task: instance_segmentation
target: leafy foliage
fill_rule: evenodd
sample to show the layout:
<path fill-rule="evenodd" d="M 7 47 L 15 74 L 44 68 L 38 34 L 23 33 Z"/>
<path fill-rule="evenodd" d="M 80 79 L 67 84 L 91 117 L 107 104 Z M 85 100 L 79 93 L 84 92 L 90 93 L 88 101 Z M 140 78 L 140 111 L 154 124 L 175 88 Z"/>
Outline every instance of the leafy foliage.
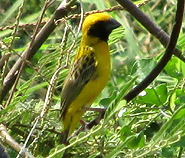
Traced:
<path fill-rule="evenodd" d="M 153 37 L 132 16 L 125 11 L 115 11 L 109 13 L 123 25 L 123 27 L 115 30 L 111 35 L 109 41 L 112 63 L 112 71 L 110 79 L 107 85 L 100 95 L 93 104 L 92 107 L 108 108 L 100 124 L 87 131 L 83 131 L 79 135 L 71 138 L 69 146 L 59 145 L 60 133 L 62 128 L 62 124 L 59 118 L 60 100 L 60 94 L 64 79 L 67 74 L 68 69 L 62 69 L 59 74 L 51 96 L 49 109 L 44 117 L 37 125 L 28 142 L 27 149 L 31 153 L 36 157 L 51 157 L 55 158 L 60 157 L 132 157 L 182 157 L 185 155 L 184 151 L 185 143 L 184 144 L 185 134 L 184 128 L 185 122 L 185 92 L 184 88 L 185 68 L 185 63 L 176 57 L 173 57 L 153 83 L 135 98 L 131 102 L 127 103 L 123 100 L 123 96 L 143 79 L 152 70 L 163 54 L 164 49 L 157 39 Z M 0 122 L 6 126 L 10 135 L 20 144 L 24 143 L 34 124 L 42 111 L 49 83 L 53 75 L 59 67 L 65 66 L 67 59 L 67 52 L 75 39 L 75 34 L 79 23 L 79 19 L 71 19 L 66 22 L 69 28 L 66 35 L 64 23 L 59 23 L 57 27 L 44 44 L 29 63 L 23 72 L 16 88 L 16 91 L 9 105 L 5 108 L 8 98 L 5 98 L 0 109 Z M 42 0 L 38 2 L 31 0 L 24 3 L 22 15 L 19 22 L 20 26 L 17 31 L 16 35 L 12 35 L 13 30 L 9 29 L 1 29 L 0 36 L 0 57 L 7 53 L 11 53 L 8 63 L 8 67 L 0 73 L 0 93 L 2 88 L 3 73 L 7 73 L 27 47 L 33 33 L 35 25 L 45 1 Z M 148 16 L 165 31 L 170 34 L 173 24 L 176 8 L 175 1 L 158 1 L 152 0 L 140 8 Z M 14 25 L 19 12 L 19 8 L 23 1 L 4 0 L 0 2 L 0 27 L 10 26 Z M 101 10 L 118 4 L 114 1 L 96 0 L 83 0 L 84 11 L 95 9 Z M 44 21 L 49 19 L 54 11 L 61 2 L 57 1 L 46 10 L 44 17 Z M 183 53 L 185 47 L 184 28 L 185 24 L 183 23 L 182 31 L 178 40 L 178 47 Z M 18 153 L 7 144 L 0 139 L 10 157 L 15 157 Z M 87 111 L 83 119 L 89 122 L 98 116 L 98 113 Z M 75 53 L 80 41 L 81 35 L 80 34 L 70 55 L 68 63 L 70 64 L 71 60 Z M 70 14 L 79 13 L 78 7 Z M 61 43 L 62 39 L 65 34 L 65 41 Z M 136 1 L 136 3 L 141 3 L 144 1 Z M 15 41 L 11 44 L 13 37 Z"/>

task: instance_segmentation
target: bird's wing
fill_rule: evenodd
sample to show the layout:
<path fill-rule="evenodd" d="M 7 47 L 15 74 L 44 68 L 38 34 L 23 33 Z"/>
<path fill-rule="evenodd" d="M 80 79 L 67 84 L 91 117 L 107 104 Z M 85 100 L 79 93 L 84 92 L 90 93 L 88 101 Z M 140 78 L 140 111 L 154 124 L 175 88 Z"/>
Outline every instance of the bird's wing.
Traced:
<path fill-rule="evenodd" d="M 80 93 L 83 88 L 94 74 L 96 69 L 97 63 L 96 59 L 94 55 L 94 51 L 91 47 L 85 46 L 87 47 L 80 48 L 78 51 L 74 61 L 71 67 L 68 75 L 64 83 L 61 100 L 61 116 L 64 116 L 66 111 L 68 107 L 73 101 Z"/>

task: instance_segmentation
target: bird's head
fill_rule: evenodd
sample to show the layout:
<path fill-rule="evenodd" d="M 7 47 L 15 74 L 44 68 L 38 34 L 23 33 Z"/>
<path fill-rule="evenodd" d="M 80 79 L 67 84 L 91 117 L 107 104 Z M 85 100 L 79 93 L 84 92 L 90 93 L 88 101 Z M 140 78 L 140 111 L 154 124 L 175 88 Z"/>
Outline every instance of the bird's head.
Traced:
<path fill-rule="evenodd" d="M 109 14 L 105 13 L 95 13 L 86 17 L 83 23 L 82 30 L 83 36 L 87 36 L 91 38 L 96 38 L 107 42 L 109 34 L 113 31 L 112 30 L 117 28 L 122 25 L 121 24 L 110 16 Z"/>

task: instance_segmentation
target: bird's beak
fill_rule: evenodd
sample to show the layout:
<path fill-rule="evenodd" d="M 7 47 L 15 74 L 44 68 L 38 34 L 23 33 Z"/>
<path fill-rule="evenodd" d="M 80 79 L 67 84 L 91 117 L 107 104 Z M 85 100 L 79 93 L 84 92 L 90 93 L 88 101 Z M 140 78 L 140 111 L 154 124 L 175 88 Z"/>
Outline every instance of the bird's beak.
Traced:
<path fill-rule="evenodd" d="M 116 20 L 112 18 L 110 18 L 109 22 L 108 20 L 107 30 L 110 32 L 115 29 L 121 26 L 121 24 Z"/>

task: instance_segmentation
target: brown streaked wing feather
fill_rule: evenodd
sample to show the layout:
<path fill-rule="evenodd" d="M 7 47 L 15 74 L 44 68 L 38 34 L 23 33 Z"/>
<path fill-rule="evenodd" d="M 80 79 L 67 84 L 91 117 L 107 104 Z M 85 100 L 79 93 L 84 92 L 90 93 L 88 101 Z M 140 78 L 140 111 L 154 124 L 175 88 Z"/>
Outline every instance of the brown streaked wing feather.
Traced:
<path fill-rule="evenodd" d="M 80 49 L 79 51 L 83 51 L 83 55 L 79 59 L 75 60 L 71 67 L 68 75 L 65 81 L 64 86 L 62 91 L 61 108 L 61 114 L 63 117 L 68 107 L 72 102 L 80 93 L 83 88 L 88 82 L 94 73 L 96 69 L 97 62 L 94 55 L 92 48 L 86 46 L 86 47 Z"/>

